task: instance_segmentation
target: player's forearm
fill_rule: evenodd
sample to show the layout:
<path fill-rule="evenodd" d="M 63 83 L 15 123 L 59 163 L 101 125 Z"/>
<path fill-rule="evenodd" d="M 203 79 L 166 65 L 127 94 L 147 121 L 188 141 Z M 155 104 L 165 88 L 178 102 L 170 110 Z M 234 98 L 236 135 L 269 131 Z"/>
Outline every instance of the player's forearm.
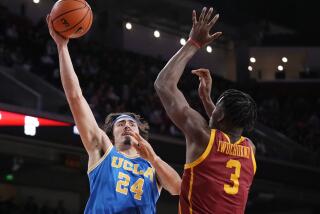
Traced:
<path fill-rule="evenodd" d="M 211 97 L 207 98 L 201 98 L 201 100 L 205 109 L 207 115 L 210 119 L 212 113 L 215 108 L 215 106 L 211 98 Z"/>
<path fill-rule="evenodd" d="M 197 51 L 199 49 L 189 43 L 188 43 L 182 47 L 169 61 L 159 74 L 155 82 L 155 86 L 156 90 L 158 89 L 162 89 L 167 88 L 176 87 L 181 76 L 182 75 L 186 65 L 189 61 L 194 55 Z"/>
<path fill-rule="evenodd" d="M 75 98 L 81 97 L 82 93 L 82 92 L 80 87 L 78 78 L 74 70 L 72 63 L 67 46 L 61 46 L 63 47 L 58 47 L 59 59 L 60 72 L 62 84 L 67 98 L 70 101 Z"/>
<path fill-rule="evenodd" d="M 157 156 L 151 163 L 155 169 L 158 177 L 162 186 L 169 192 L 173 195 L 178 195 L 180 194 L 181 182 L 181 178 L 177 172 L 169 165 L 165 162 L 159 157 Z"/>

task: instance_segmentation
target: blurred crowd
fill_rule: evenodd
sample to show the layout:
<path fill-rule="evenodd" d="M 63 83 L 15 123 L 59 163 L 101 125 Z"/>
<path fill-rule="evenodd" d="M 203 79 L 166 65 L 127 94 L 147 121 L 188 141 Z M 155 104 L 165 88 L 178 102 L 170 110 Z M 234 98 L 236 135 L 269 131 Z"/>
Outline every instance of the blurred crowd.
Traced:
<path fill-rule="evenodd" d="M 174 135 L 181 138 L 181 134 L 168 118 L 153 88 L 153 83 L 157 75 L 166 62 L 159 58 L 153 58 L 135 53 L 105 47 L 92 41 L 82 39 L 70 41 L 69 47 L 75 70 L 79 78 L 83 93 L 91 107 L 97 120 L 102 124 L 106 115 L 111 112 L 131 111 L 141 114 L 150 124 L 152 132 Z M 25 17 L 11 14 L 6 8 L 0 6 L 0 65 L 31 71 L 62 90 L 60 81 L 57 55 L 55 45 L 49 35 L 46 24 L 43 20 L 35 26 Z M 258 120 L 262 123 L 283 133 L 294 140 L 313 150 L 319 150 L 320 128 L 320 100 L 313 97 L 296 97 L 292 94 L 285 99 L 279 98 L 274 94 L 270 98 L 254 97 L 258 103 Z M 192 107 L 199 111 L 206 117 L 197 92 L 198 79 L 186 71 L 179 86 L 183 91 Z M 214 77 L 213 94 L 215 99 L 224 90 L 231 87 L 238 87 L 233 83 L 218 77 Z M 67 106 L 61 109 L 59 113 L 65 113 L 69 111 Z M 254 96 L 259 94 L 255 91 L 251 91 Z"/>
<path fill-rule="evenodd" d="M 259 105 L 259 121 L 264 124 L 277 130 L 283 133 L 293 140 L 314 151 L 320 149 L 320 98 L 315 99 L 306 95 L 305 97 L 295 96 L 289 96 L 285 98 L 276 98 L 278 97 L 267 98 L 261 101 Z"/>
<path fill-rule="evenodd" d="M 63 200 L 58 201 L 58 202 L 54 207 L 49 201 L 45 201 L 43 204 L 39 204 L 32 196 L 27 197 L 25 201 L 21 201 L 17 202 L 16 198 L 11 198 L 7 200 L 1 200 L 0 203 L 0 213 L 7 214 L 22 214 L 20 213 L 27 214 L 67 214 L 69 213 L 66 208 Z"/>

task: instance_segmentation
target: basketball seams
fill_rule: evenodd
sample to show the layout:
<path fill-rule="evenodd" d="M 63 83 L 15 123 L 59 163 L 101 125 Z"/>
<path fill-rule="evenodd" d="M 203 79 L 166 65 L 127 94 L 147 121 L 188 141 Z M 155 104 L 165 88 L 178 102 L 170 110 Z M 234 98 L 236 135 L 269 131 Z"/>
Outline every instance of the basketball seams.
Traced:
<path fill-rule="evenodd" d="M 90 5 L 86 1 L 82 0 L 59 0 L 54 6 L 50 12 L 52 25 L 53 29 L 61 36 L 67 38 L 76 38 L 80 37 L 86 33 L 87 33 L 90 28 L 92 24 L 93 18 L 93 14 Z M 64 21 L 63 19 L 70 23 L 67 25 L 59 22 Z M 64 26 L 61 25 L 64 24 Z"/>
<path fill-rule="evenodd" d="M 63 35 L 62 35 L 53 28 L 54 31 L 60 36 L 65 39 L 67 38 Z M 51 24 L 53 27 L 53 22 L 51 20 Z"/>
<path fill-rule="evenodd" d="M 70 28 L 66 30 L 61 31 L 57 31 L 60 33 L 64 33 L 71 30 L 75 28 L 80 24 L 81 24 L 81 23 L 87 16 L 90 11 L 89 7 L 86 13 L 84 17 L 83 15 L 83 17 L 80 21 Z"/>
<path fill-rule="evenodd" d="M 89 19 L 87 26 L 84 28 L 87 29 L 89 30 L 89 28 L 91 21 L 92 17 L 92 13 L 90 13 L 89 16 L 90 16 Z M 90 10 L 90 9 L 89 8 L 89 10 Z"/>
<path fill-rule="evenodd" d="M 94 14 L 90 13 L 90 19 L 86 28 L 87 29 L 89 30 L 89 26 L 90 27 L 92 23 L 93 15 Z M 89 10 L 90 10 L 90 9 L 89 8 Z"/>
<path fill-rule="evenodd" d="M 86 4 L 87 2 L 83 0 L 74 0 L 72 1 L 80 2 Z M 60 0 L 63 1 L 71 1 L 69 0 Z"/>
<path fill-rule="evenodd" d="M 72 0 L 74 1 L 82 3 L 85 5 L 87 5 L 87 2 L 83 0 Z M 62 2 L 69 1 L 71 0 L 61 0 L 57 2 L 56 3 L 56 4 L 60 4 Z"/>
<path fill-rule="evenodd" d="M 53 19 L 52 20 L 53 22 L 62 16 L 68 13 L 79 10 L 86 8 L 87 7 L 84 3 L 84 7 L 73 9 L 65 12 L 59 15 Z"/>
<path fill-rule="evenodd" d="M 81 7 L 67 11 L 61 14 L 53 19 L 52 20 L 54 21 L 61 16 L 66 14 L 67 13 L 71 12 L 75 10 L 82 9 L 88 6 L 87 2 L 85 2 L 82 0 L 72 0 L 73 1 L 78 2 L 84 5 L 82 6 L 84 7 Z M 64 2 L 69 1 L 71 0 L 60 0 L 61 1 L 59 1 L 53 6 L 58 7 L 57 5 L 58 5 Z"/>

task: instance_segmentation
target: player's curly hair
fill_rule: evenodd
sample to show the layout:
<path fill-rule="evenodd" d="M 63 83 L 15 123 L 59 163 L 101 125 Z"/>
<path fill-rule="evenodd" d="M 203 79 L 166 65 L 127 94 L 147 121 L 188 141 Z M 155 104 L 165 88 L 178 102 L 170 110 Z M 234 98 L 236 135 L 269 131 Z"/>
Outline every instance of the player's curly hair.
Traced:
<path fill-rule="evenodd" d="M 255 122 L 257 118 L 257 109 L 256 104 L 252 97 L 250 95 L 238 90 L 234 89 L 230 89 L 223 92 L 218 99 L 218 103 L 221 103 L 225 114 L 225 118 L 234 126 L 243 128 L 249 131 L 253 129 Z"/>
<path fill-rule="evenodd" d="M 106 118 L 103 127 L 104 132 L 107 134 L 111 141 L 113 141 L 114 140 L 113 129 L 115 119 L 119 116 L 123 114 L 129 115 L 137 121 L 137 123 L 139 130 L 141 136 L 146 140 L 148 140 L 149 136 L 149 126 L 148 122 L 143 119 L 140 115 L 130 112 L 125 112 L 121 113 L 110 113 Z"/>

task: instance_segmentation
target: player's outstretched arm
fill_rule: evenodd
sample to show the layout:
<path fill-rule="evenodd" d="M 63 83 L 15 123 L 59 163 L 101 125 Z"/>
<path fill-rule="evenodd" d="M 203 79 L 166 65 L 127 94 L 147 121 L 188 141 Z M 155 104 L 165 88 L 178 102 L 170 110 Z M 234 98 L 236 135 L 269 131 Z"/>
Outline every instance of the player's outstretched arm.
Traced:
<path fill-rule="evenodd" d="M 95 163 L 100 157 L 100 153 L 101 149 L 105 151 L 111 144 L 110 140 L 107 136 L 99 127 L 87 102 L 83 96 L 80 86 L 79 81 L 74 70 L 68 49 L 68 39 L 63 38 L 54 31 L 51 24 L 50 16 L 47 16 L 47 21 L 51 37 L 53 38 L 57 46 L 59 57 L 59 63 L 61 79 L 64 90 L 74 119 L 80 134 L 83 143 L 85 148 L 89 155 L 89 166 Z"/>
<path fill-rule="evenodd" d="M 194 10 L 192 15 L 193 25 L 191 30 L 188 42 L 173 56 L 159 74 L 155 82 L 154 86 L 169 117 L 175 123 L 177 127 L 183 131 L 187 138 L 190 136 L 195 136 L 200 133 L 191 133 L 195 131 L 200 131 L 196 128 L 206 127 L 207 123 L 201 115 L 190 107 L 185 98 L 177 86 L 179 80 L 187 63 L 192 58 L 199 48 L 217 39 L 221 35 L 221 31 L 210 35 L 209 32 L 218 18 L 218 14 L 211 18 L 213 7 L 208 10 L 204 7 L 198 21 Z"/>
<path fill-rule="evenodd" d="M 181 178 L 177 172 L 168 164 L 159 157 L 154 151 L 151 145 L 137 133 L 130 131 L 129 133 L 135 140 L 133 145 L 141 157 L 149 161 L 155 169 L 157 177 L 161 186 L 173 195 L 177 195 L 180 194 L 181 182 Z"/>
<path fill-rule="evenodd" d="M 191 72 L 195 75 L 199 77 L 199 84 L 198 93 L 206 112 L 208 117 L 210 118 L 212 113 L 215 108 L 215 106 L 211 98 L 212 80 L 212 78 L 210 74 L 210 71 L 207 69 L 199 68 L 201 69 L 194 70 Z"/>

